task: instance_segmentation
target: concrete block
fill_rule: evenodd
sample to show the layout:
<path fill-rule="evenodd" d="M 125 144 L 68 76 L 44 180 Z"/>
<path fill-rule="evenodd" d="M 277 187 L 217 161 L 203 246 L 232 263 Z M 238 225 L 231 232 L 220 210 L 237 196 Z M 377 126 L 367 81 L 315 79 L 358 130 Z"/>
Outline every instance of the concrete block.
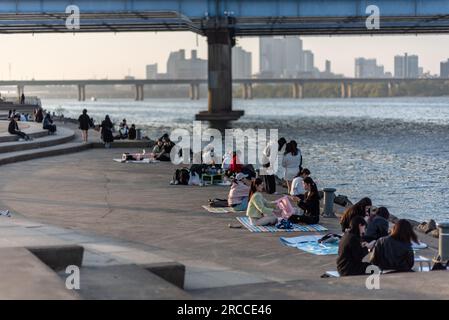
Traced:
<path fill-rule="evenodd" d="M 64 270 L 70 265 L 75 265 L 81 268 L 83 259 L 84 249 L 82 246 L 74 245 L 65 245 L 61 246 L 34 247 L 26 248 L 44 263 L 52 269 L 56 271 Z"/>

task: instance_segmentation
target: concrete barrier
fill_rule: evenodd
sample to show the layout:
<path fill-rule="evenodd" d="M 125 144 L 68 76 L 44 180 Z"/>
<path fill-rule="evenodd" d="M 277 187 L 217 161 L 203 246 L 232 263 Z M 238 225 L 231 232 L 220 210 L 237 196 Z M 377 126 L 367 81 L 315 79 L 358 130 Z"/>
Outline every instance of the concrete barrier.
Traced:
<path fill-rule="evenodd" d="M 83 259 L 84 251 L 84 247 L 77 245 L 64 245 L 60 246 L 55 246 L 33 247 L 27 247 L 26 249 L 32 253 L 38 258 L 45 264 L 49 267 L 55 271 L 62 271 L 66 270 L 67 266 L 72 265 L 77 266 L 81 268 Z"/>

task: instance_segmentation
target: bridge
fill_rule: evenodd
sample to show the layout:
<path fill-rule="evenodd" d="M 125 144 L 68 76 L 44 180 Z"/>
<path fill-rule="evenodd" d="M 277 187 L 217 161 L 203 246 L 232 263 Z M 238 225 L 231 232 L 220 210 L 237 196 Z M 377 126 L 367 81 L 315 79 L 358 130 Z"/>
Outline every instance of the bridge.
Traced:
<path fill-rule="evenodd" d="M 392 34 L 443 33 L 449 32 L 449 0 L 322 0 L 266 0 L 262 1 L 246 0 L 104 0 L 2 0 L 0 7 L 0 33 L 43 33 L 66 32 L 127 32 L 150 31 L 191 31 L 206 37 L 208 42 L 208 111 L 197 115 L 198 120 L 223 121 L 238 119 L 244 112 L 232 110 L 232 98 L 231 51 L 236 36 L 291 35 Z M 380 11 L 380 29 L 368 29 L 365 23 L 367 18 L 373 11 L 367 10 L 369 5 L 376 5 Z M 67 28 L 66 21 L 77 12 L 72 5 L 80 9 L 80 29 Z"/>
<path fill-rule="evenodd" d="M 92 79 L 87 80 L 28 80 L 0 81 L 0 87 L 13 86 L 17 86 L 17 97 L 20 97 L 25 91 L 25 86 L 29 87 L 36 86 L 74 86 L 78 88 L 78 101 L 86 101 L 86 86 L 104 86 L 108 85 L 112 86 L 116 85 L 135 86 L 135 101 L 144 101 L 144 85 L 190 85 L 189 95 L 191 100 L 198 100 L 200 97 L 200 86 L 208 83 L 208 79 L 103 79 L 100 80 Z M 353 85 L 359 83 L 383 83 L 387 84 L 388 90 L 388 95 L 392 96 L 394 86 L 398 87 L 401 83 L 422 82 L 438 82 L 449 81 L 449 78 L 276 78 L 253 78 L 249 79 L 232 79 L 233 85 L 242 85 L 243 99 L 253 99 L 253 85 L 258 84 L 278 84 L 291 85 L 292 98 L 301 99 L 304 97 L 304 85 L 308 83 L 332 83 L 340 85 L 340 90 L 341 98 L 351 98 Z"/>

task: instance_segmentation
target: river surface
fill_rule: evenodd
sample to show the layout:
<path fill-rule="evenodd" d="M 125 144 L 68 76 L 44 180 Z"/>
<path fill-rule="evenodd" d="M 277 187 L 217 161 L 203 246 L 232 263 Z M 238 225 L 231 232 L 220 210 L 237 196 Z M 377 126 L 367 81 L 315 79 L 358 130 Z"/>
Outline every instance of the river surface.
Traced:
<path fill-rule="evenodd" d="M 351 200 L 355 201 L 364 196 L 370 196 L 376 206 L 384 205 L 395 215 L 420 221 L 431 218 L 441 221 L 449 219 L 449 97 L 437 98 L 315 99 L 292 100 L 286 99 L 234 100 L 234 109 L 245 110 L 245 116 L 235 123 L 233 127 L 278 129 L 280 135 L 297 141 L 303 153 L 305 167 L 309 168 L 321 187 L 336 187 L 338 194 L 348 195 Z M 87 108 L 90 115 L 98 121 L 108 113 L 114 122 L 119 123 L 122 118 L 126 118 L 129 124 L 134 123 L 139 127 L 144 127 L 146 134 L 152 138 L 160 136 L 162 131 L 169 131 L 174 128 L 192 128 L 194 116 L 198 111 L 206 109 L 207 100 L 194 101 L 179 99 L 149 99 L 142 102 L 123 100 L 107 100 L 92 102 L 79 102 L 71 100 L 43 100 L 44 108 L 76 119 L 83 108 Z"/>

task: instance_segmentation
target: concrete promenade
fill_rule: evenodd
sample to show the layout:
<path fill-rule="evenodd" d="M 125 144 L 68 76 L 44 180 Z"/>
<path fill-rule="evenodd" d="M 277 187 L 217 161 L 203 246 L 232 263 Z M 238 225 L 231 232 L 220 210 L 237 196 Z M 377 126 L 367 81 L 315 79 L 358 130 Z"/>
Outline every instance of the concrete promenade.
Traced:
<path fill-rule="evenodd" d="M 168 163 L 148 164 L 122 164 L 111 161 L 125 151 L 138 151 L 134 149 L 96 149 L 73 154 L 40 159 L 2 166 L 0 172 L 0 209 L 9 209 L 14 214 L 12 218 L 0 217 L 0 227 L 4 230 L 11 227 L 1 225 L 19 219 L 42 226 L 34 229 L 46 237 L 50 235 L 56 244 L 62 241 L 83 245 L 86 250 L 85 259 L 86 277 L 91 287 L 79 292 L 82 298 L 112 298 L 135 297 L 137 292 L 123 290 L 122 294 L 107 295 L 108 290 L 92 281 L 100 278 L 103 272 L 89 269 L 98 266 L 119 268 L 114 271 L 120 275 L 120 267 L 127 261 L 136 264 L 142 264 L 173 260 L 186 266 L 184 290 L 173 288 L 142 294 L 142 298 L 253 299 L 448 299 L 449 293 L 448 272 L 440 272 L 381 275 L 381 290 L 366 290 L 365 285 L 366 277 L 353 277 L 341 279 L 321 279 L 320 275 L 329 270 L 336 270 L 336 256 L 316 256 L 295 249 L 282 246 L 279 241 L 279 236 L 297 236 L 301 233 L 251 233 L 245 229 L 230 229 L 227 224 L 237 224 L 236 214 L 211 214 L 200 208 L 211 197 L 226 197 L 228 187 L 201 187 L 169 186 L 175 166 Z M 421 255 L 431 258 L 435 255 L 436 240 L 420 234 L 421 239 L 430 245 L 430 249 L 420 251 Z M 321 223 L 333 231 L 338 231 L 338 223 L 336 219 L 323 218 Z M 3 233 L 3 239 L 8 239 L 9 233 Z"/>

